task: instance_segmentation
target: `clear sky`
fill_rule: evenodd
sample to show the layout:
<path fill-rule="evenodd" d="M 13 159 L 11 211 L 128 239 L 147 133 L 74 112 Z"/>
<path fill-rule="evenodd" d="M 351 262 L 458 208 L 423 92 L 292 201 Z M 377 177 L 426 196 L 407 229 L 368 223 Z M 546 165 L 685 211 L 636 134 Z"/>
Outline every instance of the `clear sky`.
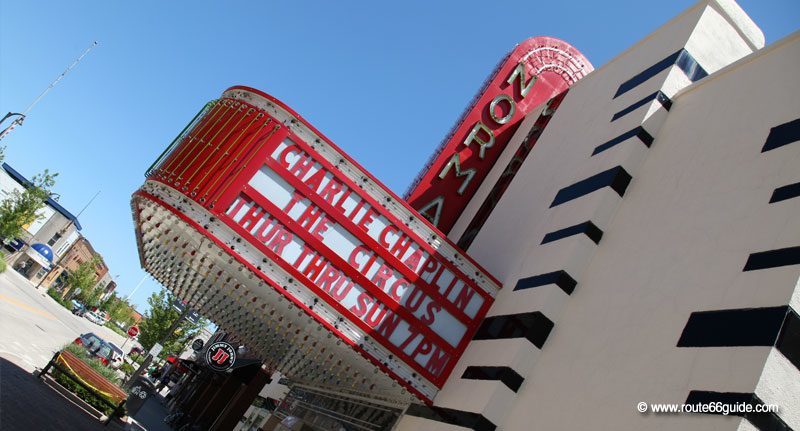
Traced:
<path fill-rule="evenodd" d="M 401 194 L 501 57 L 526 37 L 541 35 L 558 37 L 578 48 L 597 68 L 694 3 L 690 0 L 652 1 L 615 0 L 558 2 L 516 1 L 286 1 L 282 2 L 250 1 L 0 1 L 0 112 L 21 111 L 95 39 L 100 44 L 30 114 L 24 125 L 3 140 L 7 162 L 29 178 L 46 167 L 60 173 L 55 189 L 63 206 L 76 213 L 99 189 L 102 193 L 80 218 L 84 234 L 104 257 L 119 285 L 118 292 L 126 296 L 145 275 L 139 265 L 129 204 L 131 193 L 143 183 L 145 170 L 206 101 L 217 98 L 223 90 L 237 83 L 256 87 L 285 101 L 397 193 Z M 800 27 L 800 0 L 743 0 L 739 3 L 764 31 L 768 45 Z M 132 298 L 141 311 L 149 294 L 160 286 L 149 278 Z"/>

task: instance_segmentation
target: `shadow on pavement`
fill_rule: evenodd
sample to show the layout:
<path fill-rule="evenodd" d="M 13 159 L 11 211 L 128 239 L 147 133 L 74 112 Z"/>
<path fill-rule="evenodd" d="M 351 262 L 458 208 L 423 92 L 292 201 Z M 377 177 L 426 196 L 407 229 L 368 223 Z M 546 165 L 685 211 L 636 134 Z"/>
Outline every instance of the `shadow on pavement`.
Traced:
<path fill-rule="evenodd" d="M 80 431 L 103 430 L 109 431 L 116 428 L 112 426 L 106 428 L 95 418 L 61 395 L 28 372 L 9 361 L 0 357 L 0 430 L 22 430 L 26 431 L 41 430 L 71 430 Z"/>
<path fill-rule="evenodd" d="M 131 427 L 131 431 L 140 431 L 144 430 L 151 431 L 169 431 L 173 429 L 162 421 L 169 413 L 167 409 L 163 404 L 163 396 L 156 394 L 152 394 L 142 407 L 132 418 L 136 421 Z"/>

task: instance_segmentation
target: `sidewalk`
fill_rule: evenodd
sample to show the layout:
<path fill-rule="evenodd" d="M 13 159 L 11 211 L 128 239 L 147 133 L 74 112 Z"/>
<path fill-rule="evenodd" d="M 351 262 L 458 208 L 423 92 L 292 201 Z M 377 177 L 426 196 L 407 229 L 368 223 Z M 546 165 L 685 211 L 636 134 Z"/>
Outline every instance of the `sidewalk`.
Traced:
<path fill-rule="evenodd" d="M 40 430 L 91 431 L 111 431 L 116 428 L 112 426 L 106 427 L 94 417 L 29 373 L 6 359 L 0 357 L 0 429 L 12 431 L 21 430 L 25 431 Z"/>
<path fill-rule="evenodd" d="M 0 356 L 0 430 L 17 431 L 49 430 L 68 431 L 114 431 L 122 429 L 118 423 L 105 427 L 98 419 L 30 373 Z M 162 420 L 169 414 L 163 403 L 163 397 L 159 394 L 153 394 L 132 419 L 128 429 L 135 431 L 173 431 Z"/>
<path fill-rule="evenodd" d="M 131 428 L 132 431 L 170 431 L 173 430 L 162 421 L 169 414 L 167 409 L 162 403 L 164 398 L 159 394 L 152 394 L 136 415 L 133 416 L 133 422 Z"/>

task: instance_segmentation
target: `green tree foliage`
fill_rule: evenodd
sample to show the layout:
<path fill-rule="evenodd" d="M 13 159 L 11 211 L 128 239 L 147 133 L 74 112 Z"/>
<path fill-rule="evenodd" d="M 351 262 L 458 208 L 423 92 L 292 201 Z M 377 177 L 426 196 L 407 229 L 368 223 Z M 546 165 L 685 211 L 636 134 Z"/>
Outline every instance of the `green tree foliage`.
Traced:
<path fill-rule="evenodd" d="M 102 289 L 97 287 L 96 268 L 100 258 L 96 255 L 90 260 L 80 263 L 77 269 L 68 273 L 66 283 L 71 292 L 77 292 L 75 295 L 79 301 L 87 306 L 94 306 L 98 305 L 99 300 L 103 293 Z"/>
<path fill-rule="evenodd" d="M 120 322 L 125 327 L 132 325 L 134 321 L 132 314 L 132 307 L 127 299 L 119 298 L 115 292 L 110 295 L 101 308 L 107 312 L 113 322 Z"/>
<path fill-rule="evenodd" d="M 180 317 L 181 313 L 172 305 L 175 300 L 175 296 L 165 290 L 154 293 L 148 298 L 149 309 L 145 314 L 144 319 L 140 324 L 140 330 L 139 341 L 146 351 L 166 336 L 167 332 L 174 321 Z M 186 345 L 194 339 L 208 322 L 204 319 L 200 319 L 197 323 L 192 323 L 188 319 L 184 319 L 172 335 L 162 344 L 164 348 L 161 356 L 173 354 L 178 354 L 183 351 Z"/>
<path fill-rule="evenodd" d="M 44 172 L 34 177 L 31 185 L 23 191 L 13 190 L 0 204 L 0 238 L 11 240 L 20 236 L 25 226 L 30 224 L 42 217 L 36 212 L 42 208 L 51 193 L 51 189 L 55 184 L 56 173 L 51 174 L 46 169 Z"/>

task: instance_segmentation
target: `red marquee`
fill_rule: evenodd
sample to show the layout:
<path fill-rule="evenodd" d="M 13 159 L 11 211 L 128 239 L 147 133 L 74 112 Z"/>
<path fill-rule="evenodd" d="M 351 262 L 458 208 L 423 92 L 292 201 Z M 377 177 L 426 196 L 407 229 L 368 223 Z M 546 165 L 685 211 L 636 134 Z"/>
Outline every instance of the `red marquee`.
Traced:
<path fill-rule="evenodd" d="M 329 329 L 346 343 L 363 354 L 424 399 L 432 399 L 426 384 L 441 388 L 478 327 L 499 288 L 499 283 L 444 237 L 423 218 L 300 117 L 276 99 L 249 87 L 234 87 L 225 92 L 222 98 L 204 108 L 149 172 L 148 182 L 161 184 L 186 196 L 260 253 L 256 259 L 274 262 L 286 276 L 301 283 L 315 298 L 311 307 L 289 292 L 262 270 L 257 275 Z M 388 359 L 401 361 L 410 370 L 404 375 L 420 377 L 429 383 L 417 383 L 385 365 Z M 145 191 L 139 194 L 191 219 L 185 210 Z M 227 252 L 244 263 L 253 262 L 253 256 L 243 254 L 244 247 L 232 245 Z M 334 314 L 351 325 L 354 331 L 342 331 L 323 316 Z M 360 347 L 366 337 L 376 341 L 389 355 Z M 211 231 L 202 232 L 203 220 L 193 220 L 195 228 L 211 239 L 221 242 Z"/>

